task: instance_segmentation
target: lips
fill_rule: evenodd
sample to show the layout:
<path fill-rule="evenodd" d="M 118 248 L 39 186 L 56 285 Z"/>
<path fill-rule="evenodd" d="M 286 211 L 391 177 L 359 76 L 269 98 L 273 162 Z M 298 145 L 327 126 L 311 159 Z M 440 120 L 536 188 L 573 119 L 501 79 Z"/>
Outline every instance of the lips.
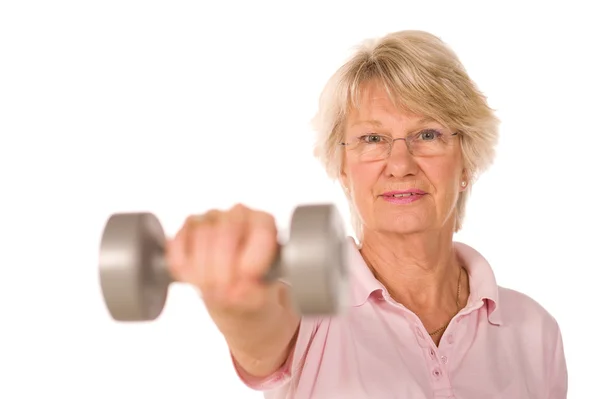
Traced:
<path fill-rule="evenodd" d="M 387 202 L 392 204 L 399 205 L 406 205 L 411 204 L 417 202 L 424 197 L 427 193 L 424 191 L 416 189 L 408 189 L 410 190 L 397 191 L 393 191 L 387 192 L 381 195 L 382 199 Z"/>
<path fill-rule="evenodd" d="M 413 193 L 405 193 L 401 194 L 395 194 L 388 197 L 391 197 L 398 198 L 414 196 L 418 195 L 422 195 L 423 194 Z"/>
<path fill-rule="evenodd" d="M 426 194 L 426 192 L 422 190 L 416 189 L 408 189 L 410 190 L 397 191 L 393 191 L 387 192 L 382 194 L 383 197 L 394 198 L 402 198 L 414 196 L 418 196 Z"/>

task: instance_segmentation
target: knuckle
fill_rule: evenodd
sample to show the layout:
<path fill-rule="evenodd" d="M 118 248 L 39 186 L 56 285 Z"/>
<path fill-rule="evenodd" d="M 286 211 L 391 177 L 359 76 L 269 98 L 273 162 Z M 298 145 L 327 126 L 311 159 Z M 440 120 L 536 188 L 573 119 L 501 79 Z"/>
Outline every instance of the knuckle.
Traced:
<path fill-rule="evenodd" d="M 208 223 L 214 222 L 217 221 L 223 216 L 224 212 L 220 210 L 216 209 L 211 209 L 202 215 L 203 219 L 204 220 Z"/>
<path fill-rule="evenodd" d="M 231 207 L 231 211 L 235 211 L 242 212 L 248 211 L 249 209 L 247 206 L 242 203 L 236 203 Z"/>
<path fill-rule="evenodd" d="M 201 214 L 194 214 L 187 217 L 184 226 L 190 227 L 194 229 L 205 226 L 213 224 L 220 219 L 222 215 L 221 211 L 214 209 L 213 209 Z"/>
<path fill-rule="evenodd" d="M 276 224 L 275 216 L 270 213 L 263 211 L 255 211 L 254 217 L 253 219 L 255 223 L 255 224 L 260 225 L 266 227 L 274 227 Z"/>

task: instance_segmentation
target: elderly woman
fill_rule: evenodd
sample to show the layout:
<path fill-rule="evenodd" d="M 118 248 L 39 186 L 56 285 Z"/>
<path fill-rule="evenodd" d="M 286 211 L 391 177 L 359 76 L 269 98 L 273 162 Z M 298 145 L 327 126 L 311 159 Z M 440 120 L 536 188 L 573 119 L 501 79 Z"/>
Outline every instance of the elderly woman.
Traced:
<path fill-rule="evenodd" d="M 350 308 L 343 316 L 301 318 L 290 305 L 285 284 L 263 285 L 259 280 L 275 255 L 277 234 L 273 216 L 239 205 L 228 211 L 210 211 L 201 218 L 191 217 L 168 246 L 171 269 L 178 278 L 196 285 L 202 292 L 209 313 L 226 339 L 237 374 L 247 386 L 264 392 L 266 398 L 351 398 L 565 399 L 567 391 L 567 372 L 560 329 L 556 321 L 543 307 L 524 294 L 497 285 L 492 268 L 482 255 L 467 245 L 453 241 L 453 234 L 461 228 L 469 192 L 476 177 L 492 163 L 499 122 L 451 49 L 435 36 L 422 31 L 401 31 L 366 43 L 336 72 L 324 90 L 315 122 L 318 133 L 316 152 L 331 177 L 339 180 L 348 198 L 358 243 L 352 240 L 350 266 L 352 279 Z"/>

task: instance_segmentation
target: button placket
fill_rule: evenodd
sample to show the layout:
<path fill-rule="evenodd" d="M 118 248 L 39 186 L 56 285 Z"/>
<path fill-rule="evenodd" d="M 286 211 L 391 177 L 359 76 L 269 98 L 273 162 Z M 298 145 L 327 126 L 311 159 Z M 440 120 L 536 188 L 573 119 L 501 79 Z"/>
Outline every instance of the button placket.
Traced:
<path fill-rule="evenodd" d="M 414 328 L 417 336 L 418 338 L 423 339 L 425 338 L 423 333 L 417 324 Z"/>

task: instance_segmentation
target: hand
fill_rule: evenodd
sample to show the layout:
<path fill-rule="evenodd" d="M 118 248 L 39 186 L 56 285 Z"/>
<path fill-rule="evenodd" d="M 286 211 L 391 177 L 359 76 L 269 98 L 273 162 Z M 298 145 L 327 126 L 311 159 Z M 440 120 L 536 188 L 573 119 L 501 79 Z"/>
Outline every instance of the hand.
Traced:
<path fill-rule="evenodd" d="M 236 205 L 227 211 L 211 210 L 202 215 L 196 215 L 188 217 L 182 227 L 173 239 L 167 242 L 167 262 L 171 273 L 178 281 L 191 284 L 199 289 L 209 312 L 213 315 L 246 315 L 259 314 L 271 299 L 276 297 L 274 284 L 268 284 L 261 280 L 275 259 L 278 250 L 277 231 L 274 217 L 267 213 L 249 208 L 243 205 Z"/>

